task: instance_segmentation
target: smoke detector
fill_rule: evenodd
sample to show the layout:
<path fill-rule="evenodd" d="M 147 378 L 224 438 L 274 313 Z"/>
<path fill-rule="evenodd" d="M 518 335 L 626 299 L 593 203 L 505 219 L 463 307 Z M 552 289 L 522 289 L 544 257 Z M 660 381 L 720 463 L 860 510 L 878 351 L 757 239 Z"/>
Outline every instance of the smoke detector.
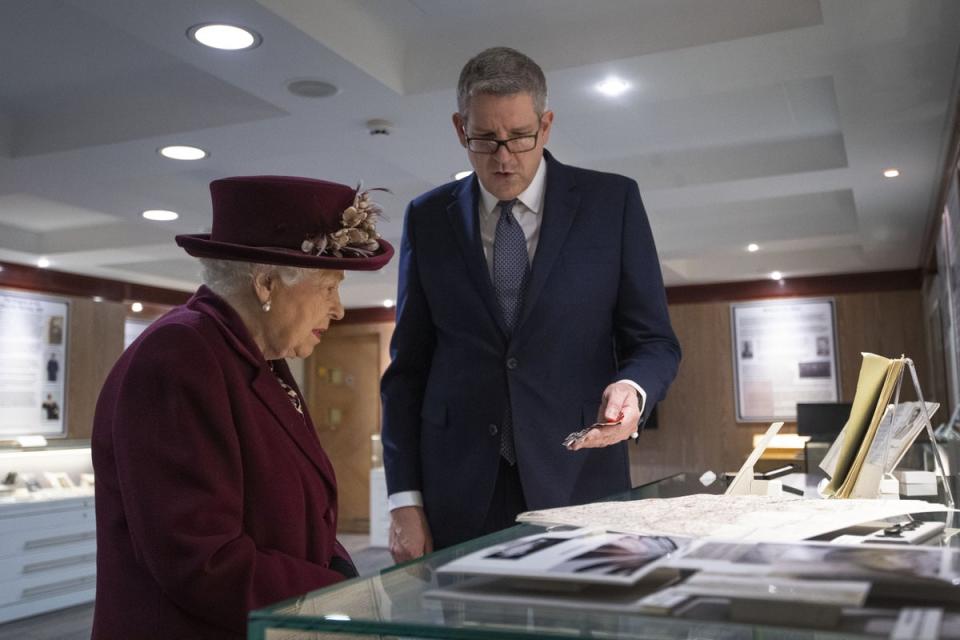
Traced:
<path fill-rule="evenodd" d="M 383 119 L 371 119 L 366 122 L 366 126 L 370 134 L 371 135 L 376 136 L 380 135 L 385 136 L 391 133 L 392 124 L 390 121 Z"/>

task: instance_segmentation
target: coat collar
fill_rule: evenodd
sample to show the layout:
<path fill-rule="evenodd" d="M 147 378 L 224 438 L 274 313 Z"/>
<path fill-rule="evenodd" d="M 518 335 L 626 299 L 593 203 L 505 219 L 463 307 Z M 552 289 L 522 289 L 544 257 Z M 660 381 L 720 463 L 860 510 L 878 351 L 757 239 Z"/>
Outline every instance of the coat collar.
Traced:
<path fill-rule="evenodd" d="M 336 486 L 334 473 L 331 463 L 321 447 L 306 407 L 304 398 L 283 359 L 274 361 L 277 374 L 301 395 L 304 400 L 303 417 L 296 411 L 252 337 L 243 320 L 232 306 L 203 284 L 186 304 L 187 308 L 207 316 L 217 327 L 227 343 L 241 359 L 250 365 L 252 376 L 250 387 L 252 391 L 274 416 L 283 429 L 317 468 L 334 491 Z"/>

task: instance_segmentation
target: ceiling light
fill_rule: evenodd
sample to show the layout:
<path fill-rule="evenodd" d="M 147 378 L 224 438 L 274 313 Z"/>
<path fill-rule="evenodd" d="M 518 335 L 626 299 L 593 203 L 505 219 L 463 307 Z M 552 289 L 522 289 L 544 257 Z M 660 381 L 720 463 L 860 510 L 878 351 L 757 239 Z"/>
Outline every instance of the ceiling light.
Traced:
<path fill-rule="evenodd" d="M 395 300 L 387 298 L 383 300 L 382 304 L 384 308 L 393 308 L 395 304 Z"/>
<path fill-rule="evenodd" d="M 474 172 L 471 170 L 462 171 L 456 172 L 453 176 L 455 180 L 460 180 L 469 176 Z"/>
<path fill-rule="evenodd" d="M 98 303 L 103 302 L 104 299 L 100 296 L 93 296 L 92 298 L 93 302 Z"/>
<path fill-rule="evenodd" d="M 187 33 L 189 38 L 201 44 L 215 49 L 235 51 L 254 48 L 260 44 L 262 39 L 258 34 L 250 30 L 233 25 L 223 24 L 202 24 L 191 27 Z"/>
<path fill-rule="evenodd" d="M 170 145 L 158 149 L 159 154 L 167 158 L 177 160 L 196 160 L 206 158 L 209 154 L 203 149 L 196 147 L 184 145 Z"/>
<path fill-rule="evenodd" d="M 45 257 L 41 257 L 37 262 L 37 266 L 40 268 L 48 268 L 51 264 L 50 260 L 49 259 Z"/>
<path fill-rule="evenodd" d="M 779 271 L 775 271 L 771 272 L 769 277 L 773 280 L 778 280 L 776 281 L 782 280 L 783 276 L 781 272 Z"/>
<path fill-rule="evenodd" d="M 753 252 L 757 252 L 760 248 L 758 244 L 755 243 L 751 243 L 747 245 L 747 251 L 752 253 Z"/>
<path fill-rule="evenodd" d="M 176 212 L 167 210 L 146 210 L 142 212 L 142 217 L 148 220 L 157 221 L 170 221 L 175 220 L 180 216 Z"/>
<path fill-rule="evenodd" d="M 900 176 L 900 171 L 895 168 L 889 168 L 883 171 L 884 177 L 889 178 L 894 178 Z"/>
<path fill-rule="evenodd" d="M 595 86 L 596 90 L 609 97 L 616 97 L 627 91 L 631 87 L 628 83 L 621 79 L 614 76 L 610 76 Z"/>
<path fill-rule="evenodd" d="M 139 313 L 143 311 L 143 305 L 139 302 L 135 302 L 131 304 L 131 310 L 135 313 Z"/>

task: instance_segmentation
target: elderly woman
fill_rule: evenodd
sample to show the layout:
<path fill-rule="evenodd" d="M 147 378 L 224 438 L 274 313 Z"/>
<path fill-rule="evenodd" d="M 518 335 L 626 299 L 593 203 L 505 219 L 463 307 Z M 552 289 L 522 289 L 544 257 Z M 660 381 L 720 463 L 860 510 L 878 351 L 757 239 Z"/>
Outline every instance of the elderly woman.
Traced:
<path fill-rule="evenodd" d="M 338 292 L 345 270 L 375 270 L 388 263 L 394 249 L 376 235 L 374 224 L 379 209 L 354 188 L 324 181 L 283 177 L 244 177 L 212 182 L 213 225 L 211 234 L 177 236 L 177 243 L 203 263 L 204 283 L 185 305 L 175 308 L 148 328 L 123 354 L 106 380 L 97 405 L 93 435 L 93 459 L 97 482 L 96 494 L 98 565 L 93 638 L 243 638 L 248 611 L 357 575 L 346 550 L 336 541 L 337 492 L 333 469 L 317 438 L 309 413 L 283 358 L 309 356 L 331 323 L 344 315 Z"/>

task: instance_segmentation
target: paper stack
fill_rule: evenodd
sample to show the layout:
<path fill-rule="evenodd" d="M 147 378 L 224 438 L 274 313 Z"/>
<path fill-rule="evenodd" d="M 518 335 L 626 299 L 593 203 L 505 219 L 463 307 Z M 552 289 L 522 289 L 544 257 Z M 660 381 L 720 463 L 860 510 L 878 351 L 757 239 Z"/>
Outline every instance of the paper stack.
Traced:
<path fill-rule="evenodd" d="M 891 359 L 863 352 L 863 360 L 849 420 L 829 450 L 820 466 L 831 479 L 824 491 L 825 495 L 840 498 L 877 498 L 880 494 L 880 484 L 884 474 L 892 471 L 924 426 L 928 418 L 938 407 L 938 403 L 897 403 L 897 393 L 907 360 L 903 358 Z"/>

